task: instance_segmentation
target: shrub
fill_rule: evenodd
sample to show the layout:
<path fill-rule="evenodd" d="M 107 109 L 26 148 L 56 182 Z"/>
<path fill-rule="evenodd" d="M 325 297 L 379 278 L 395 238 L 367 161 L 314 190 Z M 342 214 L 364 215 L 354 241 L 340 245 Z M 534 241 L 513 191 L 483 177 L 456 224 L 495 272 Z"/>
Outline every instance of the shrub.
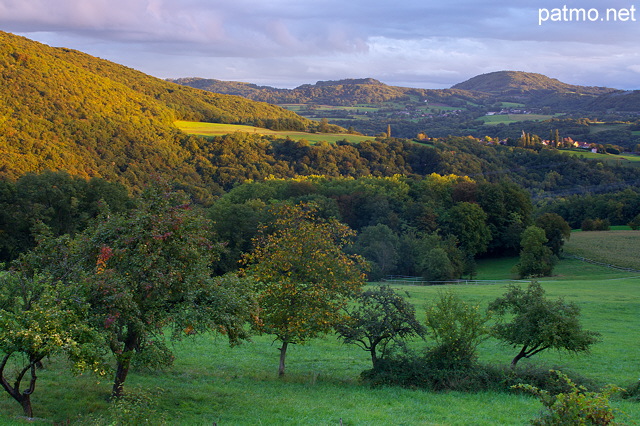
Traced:
<path fill-rule="evenodd" d="M 609 403 L 609 398 L 614 394 L 623 390 L 615 386 L 609 385 L 601 393 L 593 392 L 588 392 L 586 388 L 574 384 L 568 376 L 558 371 L 554 371 L 556 375 L 570 387 L 570 391 L 554 395 L 545 390 L 526 384 L 516 385 L 515 388 L 524 390 L 538 397 L 546 409 L 540 417 L 531 421 L 532 425 L 547 425 L 551 426 L 568 425 L 609 425 L 614 424 L 614 411 Z"/>
<path fill-rule="evenodd" d="M 610 223 L 608 219 L 602 219 L 599 218 L 595 219 L 586 219 L 582 222 L 581 227 L 581 231 L 606 231 L 610 229 Z"/>

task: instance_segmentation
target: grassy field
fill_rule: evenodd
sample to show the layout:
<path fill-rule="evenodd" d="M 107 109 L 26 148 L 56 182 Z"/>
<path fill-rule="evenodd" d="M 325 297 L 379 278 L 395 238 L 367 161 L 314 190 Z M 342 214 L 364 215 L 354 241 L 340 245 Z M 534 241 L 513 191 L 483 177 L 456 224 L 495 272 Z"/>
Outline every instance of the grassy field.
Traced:
<path fill-rule="evenodd" d="M 40 372 L 38 386 L 33 398 L 35 415 L 50 422 L 68 422 L 72 424 L 111 424 L 112 416 L 119 417 L 123 424 L 141 424 L 146 417 L 152 424 L 211 425 L 214 421 L 219 425 L 339 425 L 341 420 L 343 425 L 524 425 L 540 410 L 541 404 L 531 397 L 493 392 L 467 393 L 435 393 L 390 387 L 372 389 L 358 381 L 360 372 L 371 367 L 367 353 L 354 346 L 343 345 L 331 336 L 291 347 L 287 359 L 287 376 L 283 379 L 276 378 L 278 346 L 269 336 L 256 337 L 250 342 L 230 349 L 222 337 L 207 335 L 186 339 L 175 344 L 176 363 L 165 371 L 133 371 L 126 384 L 130 394 L 138 397 L 141 405 L 113 407 L 107 401 L 110 388 L 110 378 L 99 380 L 91 376 L 68 377 L 60 360 L 47 360 L 45 369 Z M 553 277 L 541 280 L 548 295 L 576 302 L 581 308 L 585 327 L 602 333 L 602 342 L 595 345 L 591 353 L 575 356 L 554 352 L 542 353 L 522 362 L 556 366 L 578 372 L 602 383 L 629 385 L 639 378 L 640 327 L 640 276 L 570 260 L 560 261 Z M 425 304 L 447 287 L 454 289 L 463 299 L 483 305 L 504 293 L 506 282 L 488 285 L 424 286 L 394 286 L 408 292 L 422 319 Z M 478 279 L 510 279 L 510 269 L 517 259 L 479 261 Z M 515 350 L 488 339 L 480 348 L 481 361 L 507 365 Z M 19 424 L 17 417 L 22 413 L 18 405 L 5 394 L 0 397 L 0 424 Z M 627 424 L 640 417 L 640 403 L 616 400 L 615 406 L 627 413 L 619 418 Z M 416 341 L 413 346 L 423 347 L 424 343 Z"/>
<path fill-rule="evenodd" d="M 361 142 L 367 140 L 372 140 L 373 138 L 369 136 L 362 136 L 346 134 L 322 133 L 312 133 L 288 131 L 276 131 L 268 129 L 250 126 L 213 123 L 184 121 L 176 121 L 175 123 L 178 128 L 186 133 L 205 137 L 218 136 L 238 132 L 253 133 L 274 136 L 281 138 L 290 138 L 295 140 L 299 140 L 303 139 L 313 143 L 324 141 L 331 143 L 341 140 L 347 140 L 351 142 Z"/>
<path fill-rule="evenodd" d="M 573 232 L 570 239 L 565 244 L 564 249 L 567 253 L 583 257 L 600 262 L 633 269 L 640 270 L 640 231 L 634 231 L 630 230 L 624 231 L 609 231 Z"/>
<path fill-rule="evenodd" d="M 501 123 L 508 124 L 523 121 L 540 121 L 549 119 L 554 117 L 550 115 L 532 114 L 501 114 L 499 115 L 494 115 L 481 117 L 480 119 L 483 120 L 485 125 L 496 125 Z"/>
<path fill-rule="evenodd" d="M 578 151 L 574 150 L 561 150 L 559 151 L 570 155 L 574 155 L 578 156 L 582 158 L 599 160 L 603 162 L 612 163 L 623 165 L 629 165 L 637 167 L 640 167 L 640 156 L 636 155 L 623 155 L 605 154 L 593 153 L 589 151 L 582 150 Z"/>

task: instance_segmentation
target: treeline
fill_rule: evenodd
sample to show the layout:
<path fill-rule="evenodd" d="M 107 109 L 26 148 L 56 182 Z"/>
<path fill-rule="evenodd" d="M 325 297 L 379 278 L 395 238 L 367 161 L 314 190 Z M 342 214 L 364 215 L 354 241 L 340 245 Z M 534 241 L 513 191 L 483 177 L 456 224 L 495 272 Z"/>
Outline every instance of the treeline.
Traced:
<path fill-rule="evenodd" d="M 474 259 L 480 255 L 515 255 L 519 252 L 522 232 L 532 223 L 533 208 L 528 194 L 515 184 L 504 181 L 497 183 L 477 182 L 465 177 L 432 174 L 424 178 L 389 177 L 331 178 L 322 176 L 292 179 L 273 179 L 239 185 L 218 199 L 209 210 L 215 234 L 225 245 L 217 272 L 224 273 L 235 270 L 243 253 L 248 252 L 261 224 L 273 220 L 269 213 L 274 205 L 308 203 L 316 205 L 320 217 L 336 219 L 358 232 L 352 251 L 365 257 L 371 263 L 370 280 L 376 280 L 388 275 L 418 275 L 430 280 L 456 279 L 474 273 Z"/>
<path fill-rule="evenodd" d="M 183 149 L 191 153 L 180 170 L 189 172 L 173 180 L 175 188 L 187 191 L 198 205 L 219 207 L 243 194 L 265 186 L 265 194 L 253 195 L 232 204 L 268 203 L 273 199 L 283 201 L 296 194 L 313 198 L 321 195 L 322 203 L 329 203 L 342 220 L 358 231 L 368 226 L 385 225 L 399 238 L 408 225 L 430 233 L 444 223 L 440 213 L 424 213 L 424 198 L 433 196 L 420 193 L 418 182 L 429 182 L 433 173 L 443 176 L 452 175 L 461 180 L 454 195 L 451 188 L 443 198 L 429 202 L 434 210 L 451 208 L 453 202 L 464 201 L 477 204 L 491 217 L 504 222 L 512 219 L 498 208 L 498 212 L 490 213 L 491 203 L 485 202 L 486 189 L 498 184 L 501 193 L 516 187 L 520 205 L 530 205 L 529 196 L 546 212 L 554 212 L 565 218 L 573 228 L 578 228 L 585 219 L 608 219 L 612 225 L 627 224 L 638 212 L 637 187 L 639 178 L 637 168 L 611 167 L 548 150 L 537 151 L 511 147 L 489 147 L 472 139 L 454 138 L 428 146 L 395 139 L 371 141 L 358 144 L 343 143 L 311 145 L 303 141 L 273 140 L 251 134 L 235 134 L 208 140 L 194 137 L 184 137 Z M 101 201 L 117 211 L 126 205 L 129 192 L 124 185 L 99 178 L 86 179 L 64 172 L 28 173 L 15 180 L 0 179 L 0 252 L 3 260 L 9 259 L 33 245 L 32 226 L 38 222 L 46 223 L 57 234 L 81 229 L 86 219 L 95 216 Z M 488 252 L 516 251 L 519 239 L 514 235 L 509 246 L 495 239 L 499 233 L 492 232 L 493 241 L 488 244 Z M 369 185 L 380 186 L 381 182 L 404 182 L 390 193 L 369 194 Z M 155 179 L 150 169 L 148 174 L 137 174 L 139 186 Z M 396 272 L 419 273 L 415 266 L 399 266 Z M 246 211 L 230 216 L 229 220 L 256 215 Z M 532 212 L 527 208 L 528 213 L 519 215 L 525 226 L 530 219 Z M 465 185 L 471 189 L 466 199 L 459 192 Z M 367 232 L 389 233 L 385 228 Z M 315 182 L 313 175 L 324 176 Z M 336 182 L 344 187 L 338 191 Z"/>
<path fill-rule="evenodd" d="M 640 213 L 640 190 L 636 187 L 605 194 L 572 195 L 550 199 L 544 202 L 540 207 L 539 211 L 555 213 L 563 217 L 573 229 L 582 228 L 585 220 L 594 220 L 606 221 L 612 225 L 626 225 L 633 221 Z"/>
<path fill-rule="evenodd" d="M 319 217 L 340 221 L 358 233 L 352 251 L 367 258 L 371 264 L 370 279 L 377 279 L 390 274 L 422 275 L 432 280 L 451 279 L 474 274 L 474 259 L 482 254 L 501 255 L 515 255 L 519 252 L 522 232 L 532 223 L 533 208 L 527 191 L 508 181 L 496 183 L 478 182 L 466 177 L 432 174 L 426 177 L 361 177 L 357 178 L 317 176 L 288 179 L 270 179 L 242 184 L 218 198 L 208 211 L 215 237 L 212 243 L 221 243 L 224 247 L 215 268 L 218 274 L 235 271 L 242 255 L 250 250 L 260 227 L 273 221 L 271 210 L 276 206 L 304 203 L 315 205 Z M 66 174 L 49 172 L 41 175 L 28 174 L 14 183 L 7 181 L 0 182 L 0 261 L 10 261 L 35 246 L 41 227 L 45 226 L 53 236 L 72 235 L 83 230 L 102 211 L 123 212 L 135 205 L 123 186 L 94 178 L 89 181 Z"/>
<path fill-rule="evenodd" d="M 322 143 L 312 145 L 304 140 L 298 141 L 270 138 L 252 134 L 233 134 L 204 140 L 192 138 L 185 142 L 188 149 L 194 153 L 189 162 L 195 165 L 199 175 L 206 177 L 213 193 L 221 189 L 216 184 L 227 190 L 247 179 L 258 180 L 271 176 L 280 177 L 292 177 L 303 175 L 350 176 L 392 176 L 396 174 L 425 176 L 432 173 L 460 175 L 493 182 L 505 179 L 510 180 L 526 188 L 537 198 L 556 191 L 572 191 L 579 193 L 610 191 L 616 186 L 635 185 L 640 177 L 640 172 L 634 168 L 612 166 L 567 155 L 553 149 L 535 150 L 514 147 L 488 146 L 473 138 L 450 137 L 431 143 L 423 144 L 401 139 L 378 139 L 360 143 L 338 142 L 334 144 Z"/>
<path fill-rule="evenodd" d="M 72 235 L 83 230 L 91 220 L 95 218 L 102 212 L 109 211 L 115 213 L 120 213 L 131 208 L 134 202 L 123 185 L 96 178 L 88 180 L 62 172 L 47 172 L 40 174 L 27 173 L 16 181 L 0 180 L 0 263 L 15 259 L 21 254 L 35 247 L 38 234 L 44 225 L 53 236 Z"/>

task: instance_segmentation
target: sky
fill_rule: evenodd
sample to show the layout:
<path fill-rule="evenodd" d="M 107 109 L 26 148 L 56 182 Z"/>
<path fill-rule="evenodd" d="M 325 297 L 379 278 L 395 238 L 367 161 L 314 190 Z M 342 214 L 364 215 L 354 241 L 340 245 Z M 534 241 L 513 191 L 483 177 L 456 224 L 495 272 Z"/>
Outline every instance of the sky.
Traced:
<path fill-rule="evenodd" d="M 128 66 L 159 78 L 198 77 L 238 81 L 287 88 L 323 80 L 372 77 L 390 85 L 436 89 L 446 88 L 480 74 L 503 70 L 538 72 L 571 84 L 612 87 L 622 89 L 640 89 L 640 5 L 629 1 L 563 0 L 522 1 L 422 0 L 0 0 L 0 29 L 54 46 L 75 49 Z"/>

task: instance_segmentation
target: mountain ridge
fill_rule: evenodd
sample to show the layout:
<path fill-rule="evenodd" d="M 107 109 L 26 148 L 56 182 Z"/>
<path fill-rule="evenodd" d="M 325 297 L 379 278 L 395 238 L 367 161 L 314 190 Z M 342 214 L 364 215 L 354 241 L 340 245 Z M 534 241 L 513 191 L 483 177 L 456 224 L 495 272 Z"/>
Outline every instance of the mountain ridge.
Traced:
<path fill-rule="evenodd" d="M 533 107 L 556 106 L 563 108 L 591 108 L 600 109 L 598 103 L 600 98 L 606 101 L 607 96 L 625 91 L 607 87 L 572 85 L 541 74 L 519 71 L 497 71 L 479 75 L 445 89 L 434 89 L 394 86 L 372 78 L 365 78 L 319 81 L 314 84 L 304 84 L 292 89 L 284 89 L 241 82 L 194 77 L 168 80 L 169 81 L 217 93 L 238 95 L 254 100 L 276 104 L 288 104 L 295 103 L 346 106 L 367 103 L 380 103 L 407 100 L 411 96 L 432 103 L 444 103 L 454 106 L 474 102 L 488 103 L 501 101 L 530 103 Z"/>

